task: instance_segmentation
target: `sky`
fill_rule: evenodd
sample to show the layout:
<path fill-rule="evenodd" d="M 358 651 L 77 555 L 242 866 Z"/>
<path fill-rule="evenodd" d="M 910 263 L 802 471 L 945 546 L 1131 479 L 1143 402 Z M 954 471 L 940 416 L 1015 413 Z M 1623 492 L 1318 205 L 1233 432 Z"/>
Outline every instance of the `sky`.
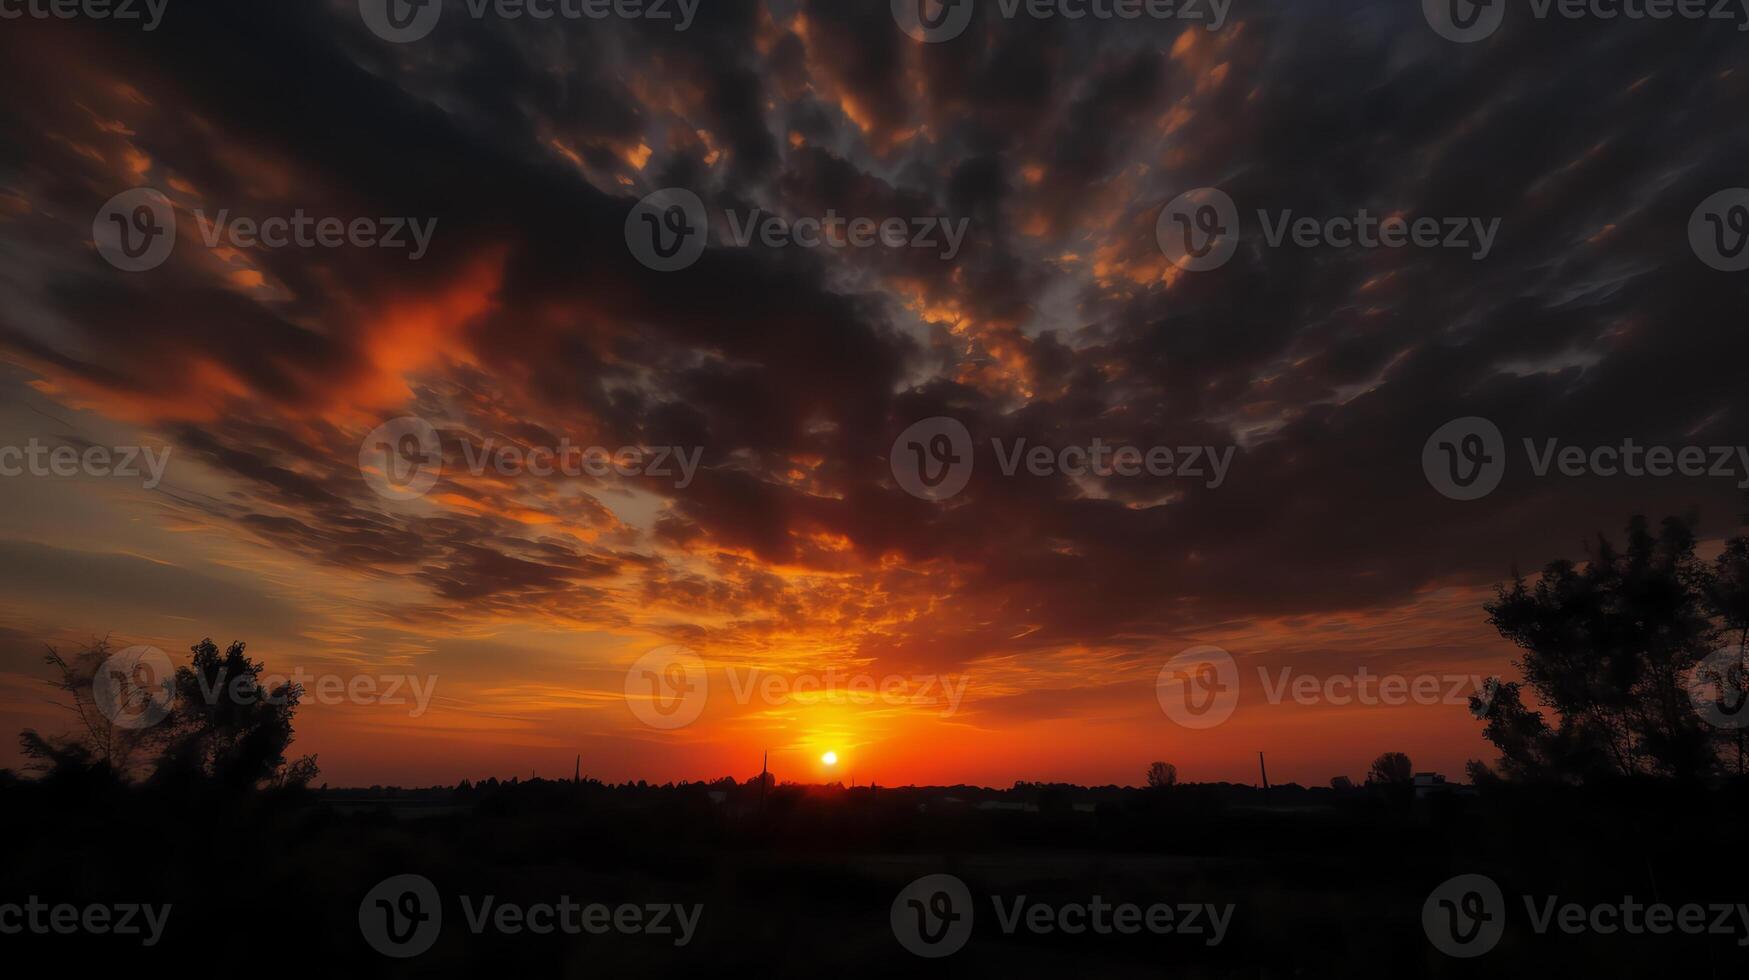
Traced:
<path fill-rule="evenodd" d="M 1493 754 L 1454 683 L 1515 672 L 1481 605 L 1514 573 L 1585 553 L 1634 514 L 1694 516 L 1709 550 L 1740 530 L 1747 500 L 1744 279 L 1700 261 L 1688 238 L 1697 204 L 1745 180 L 1745 53 L 1735 29 L 1702 23 L 1509 21 L 1476 44 L 1442 39 L 1415 2 L 1234 2 L 1225 22 L 1007 17 L 990 2 L 951 40 L 908 37 L 885 0 L 705 0 L 686 29 L 652 18 L 512 19 L 451 1 L 428 36 L 399 43 L 374 33 L 356 0 L 263 4 L 171 0 L 156 28 L 84 18 L 0 22 L 0 314 L 0 446 L 168 450 L 162 472 L 0 475 L 0 726 L 60 730 L 43 648 L 155 646 L 179 661 L 199 639 L 242 640 L 269 671 L 377 685 L 303 704 L 294 752 L 316 754 L 330 785 L 419 785 L 535 773 L 653 781 L 755 776 L 766 750 L 780 779 L 1007 785 L 1017 780 L 1134 784 L 1157 758 L 1189 780 L 1254 782 L 1260 750 L 1274 780 L 1321 785 L 1393 749 L 1449 776 Z M 1489 249 L 1274 244 L 1271 222 L 1362 213 L 1494 226 Z M 1721 476 L 1538 475 L 1524 446 L 1620 447 L 1730 448 Z M 1509 460 L 1498 486 L 1474 500 L 1449 496 L 1424 464 L 1443 425 L 1489 419 Z M 1242 228 L 1224 265 L 1190 270 L 1168 257 L 1170 202 L 1199 187 L 1231 196 Z M 1161 668 L 1206 645 L 1227 651 L 1239 682 L 1230 718 L 1198 729 L 1171 717 Z M 103 245 L 109 202 L 145 187 L 176 216 L 167 260 L 142 272 L 119 268 Z M 1223 473 L 1065 473 L 1062 450 L 1095 443 L 1223 459 Z M 894 242 L 820 245 L 734 232 L 766 216 L 903 219 Z M 665 223 L 677 188 L 701 204 L 709 239 L 667 271 L 636 243 L 645 217 Z M 336 245 L 250 243 L 232 222 L 303 216 L 378 229 Z M 1342 677 L 1435 678 L 1439 697 L 1338 704 Z M 643 463 L 542 473 L 540 449 L 644 447 Z M 920 491 L 905 466 L 968 456 L 959 487 Z M 1283 679 L 1311 678 L 1318 695 L 1282 698 Z M 1045 465 L 1003 465 L 1043 445 Z"/>

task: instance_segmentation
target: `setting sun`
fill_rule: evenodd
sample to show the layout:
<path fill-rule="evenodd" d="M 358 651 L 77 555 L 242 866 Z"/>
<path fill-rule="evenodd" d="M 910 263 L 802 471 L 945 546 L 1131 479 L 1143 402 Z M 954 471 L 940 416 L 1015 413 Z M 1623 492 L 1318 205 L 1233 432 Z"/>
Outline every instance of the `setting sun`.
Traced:
<path fill-rule="evenodd" d="M 821 757 L 821 762 L 827 766 L 832 766 L 836 764 L 838 760 L 836 753 L 832 751 L 826 751 Z"/>

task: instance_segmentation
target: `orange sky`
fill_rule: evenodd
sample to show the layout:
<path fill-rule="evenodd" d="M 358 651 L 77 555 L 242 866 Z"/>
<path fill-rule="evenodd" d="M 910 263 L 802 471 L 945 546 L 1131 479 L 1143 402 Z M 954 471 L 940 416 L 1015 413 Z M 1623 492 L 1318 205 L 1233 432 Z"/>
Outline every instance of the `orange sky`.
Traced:
<path fill-rule="evenodd" d="M 884 3 L 707 4 L 688 43 L 618 24 L 554 35 L 537 23 L 449 23 L 429 45 L 386 46 L 341 3 L 190 24 L 136 47 L 85 22 L 39 21 L 0 32 L 0 82 L 30 92 L 0 123 L 24 153 L 0 178 L 0 448 L 146 446 L 173 451 L 162 484 L 95 474 L 0 477 L 0 726 L 55 728 L 41 646 L 153 644 L 179 659 L 199 639 L 242 640 L 274 673 L 435 680 L 427 711 L 356 698 L 303 706 L 296 751 L 317 753 L 329 784 L 430 783 L 537 772 L 658 781 L 754 775 L 764 750 L 781 778 L 921 783 L 1136 783 L 1152 760 L 1175 762 L 1185 779 L 1253 781 L 1260 749 L 1275 780 L 1322 784 L 1392 750 L 1449 775 L 1492 753 L 1460 697 L 1404 704 L 1271 703 L 1277 678 L 1460 678 L 1513 673 L 1481 605 L 1513 571 L 1572 557 L 1633 514 L 1699 513 L 1709 541 L 1734 531 L 1742 493 L 1731 480 L 1534 479 L 1520 467 L 1485 501 L 1448 500 L 1422 474 L 1427 435 L 1453 419 L 1485 415 L 1518 440 L 1735 445 L 1742 416 L 1740 298 L 1701 265 L 1669 262 L 1671 234 L 1644 196 L 1672 184 L 1625 141 L 1565 131 L 1573 99 L 1494 90 L 1457 99 L 1421 87 L 1421 49 L 1373 50 L 1362 30 L 1239 11 L 1219 33 L 1176 23 L 996 30 L 928 46 L 894 29 Z M 1189 188 L 1224 187 L 1245 205 L 1311 214 L 1470 213 L 1489 204 L 1471 178 L 1510 169 L 1526 222 L 1505 224 L 1493 264 L 1408 250 L 1266 249 L 1253 233 L 1226 269 L 1189 273 L 1167 261 L 1156 236 L 1163 205 Z M 962 222 L 964 249 L 735 246 L 723 218 L 753 214 Z M 220 216 L 433 221 L 430 251 L 418 258 L 385 247 L 258 247 L 217 238 Z M 1225 454 L 1225 477 L 1003 472 L 1004 446 L 1079 451 L 1095 443 Z M 1187 730 L 1161 709 L 1156 679 L 1171 657 L 1204 643 L 1230 651 L 1241 683 L 1237 711 L 1217 728 Z M 627 671 L 651 649 L 695 650 L 710 692 L 699 719 L 674 730 L 645 725 L 630 708 Z M 147 186 L 161 192 L 178 223 L 169 260 L 146 272 L 121 271 L 100 248 L 103 202 Z M 676 188 L 697 196 L 717 229 L 691 267 L 659 271 L 631 247 L 640 200 Z M 976 464 L 949 500 L 914 492 L 895 468 L 913 425 L 945 417 L 966 430 Z M 560 447 L 679 449 L 687 475 L 497 471 L 490 461 L 507 446 L 523 462 Z M 905 683 L 869 704 L 738 692 L 760 670 L 786 690 L 824 675 Z M 433 483 L 417 494 L 387 494 L 375 433 L 406 418 L 391 446 L 425 457 Z M 1281 60 L 1292 49 L 1343 52 L 1319 87 Z M 1623 121 L 1658 95 L 1637 85 L 1586 102 Z M 1372 111 L 1415 121 L 1385 153 L 1370 136 Z M 1697 83 L 1728 91 L 1747 77 L 1725 71 Z M 958 707 L 912 692 L 949 685 Z"/>

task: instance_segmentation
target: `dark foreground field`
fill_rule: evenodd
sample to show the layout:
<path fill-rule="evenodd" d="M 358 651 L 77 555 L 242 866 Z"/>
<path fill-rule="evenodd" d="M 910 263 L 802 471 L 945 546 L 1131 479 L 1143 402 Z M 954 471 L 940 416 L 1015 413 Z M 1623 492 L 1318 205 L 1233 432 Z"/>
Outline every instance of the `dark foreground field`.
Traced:
<path fill-rule="evenodd" d="M 1349 791 L 1195 785 L 1156 790 L 1021 786 L 1008 790 L 773 787 L 762 800 L 755 784 L 648 787 L 538 781 L 463 790 L 315 792 L 200 798 L 64 775 L 0 787 L 0 902 L 55 904 L 171 905 L 155 945 L 141 937 L 22 931 L 0 937 L 5 949 L 79 976 L 92 967 L 165 975 L 504 976 L 853 975 L 1280 977 L 1552 976 L 1742 977 L 1749 960 L 1749 933 L 1735 906 L 1749 900 L 1743 842 L 1744 786 L 1677 788 L 1629 783 L 1571 791 L 1496 787 L 1474 796 L 1365 788 Z M 1436 888 L 1461 873 L 1488 876 L 1506 901 L 1497 946 L 1473 958 L 1452 957 L 1432 944 L 1422 911 Z M 1659 903 L 1729 908 L 1728 932 L 1539 931 L 1525 898 L 1586 906 Z M 969 934 L 950 955 L 926 959 L 905 946 L 902 890 L 937 873 L 960 879 L 970 896 Z M 428 950 L 403 959 L 373 949 L 361 924 L 413 908 L 382 882 L 407 874 L 430 880 L 442 911 Z M 1064 908 L 1104 904 L 1109 927 L 1119 906 L 1173 906 L 1176 930 L 1124 934 Z M 547 921 L 533 908 L 602 905 L 590 929 L 533 931 Z M 1220 930 L 1185 906 L 1231 910 Z M 685 909 L 654 916 L 652 905 Z"/>

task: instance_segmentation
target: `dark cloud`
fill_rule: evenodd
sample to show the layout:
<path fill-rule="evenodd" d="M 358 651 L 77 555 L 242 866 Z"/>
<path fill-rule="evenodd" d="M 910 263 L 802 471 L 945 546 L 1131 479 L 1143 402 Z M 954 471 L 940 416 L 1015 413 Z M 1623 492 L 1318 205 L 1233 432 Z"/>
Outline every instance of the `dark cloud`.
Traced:
<path fill-rule="evenodd" d="M 1498 422 L 1514 452 L 1526 436 L 1590 444 L 1745 442 L 1743 280 L 1707 269 L 1685 250 L 1687 215 L 1711 191 L 1743 183 L 1745 59 L 1733 33 L 1680 24 L 1516 24 L 1485 45 L 1446 45 L 1421 24 L 1414 4 L 1243 4 L 1220 33 L 1175 23 L 1005 22 L 988 11 L 962 39 L 925 47 L 896 31 L 884 3 L 710 1 L 685 35 L 643 24 L 445 21 L 427 42 L 387 46 L 362 28 L 352 4 L 185 3 L 147 38 L 95 24 L 17 23 L 0 39 L 7 90 L 40 92 L 0 109 L 7 150 L 0 234 L 22 259 L 5 278 L 4 351 L 74 400 L 171 433 L 182 451 L 235 483 L 202 511 L 265 542 L 342 568 L 423 582 L 443 615 L 548 615 L 750 643 L 813 631 L 882 661 L 947 665 L 1003 654 L 1045 659 L 1064 646 L 1135 648 L 1235 619 L 1394 605 L 1439 582 L 1484 583 L 1555 556 L 1632 512 L 1698 511 L 1712 534 L 1734 527 L 1742 493 L 1728 480 L 1534 479 L 1518 464 L 1493 496 L 1470 504 L 1445 500 L 1421 476 L 1421 444 L 1445 420 L 1476 414 Z M 174 261 L 146 276 L 115 273 L 84 244 L 97 205 L 133 183 L 163 185 L 184 209 L 437 218 L 433 250 L 419 263 L 380 249 L 206 252 L 188 227 Z M 968 219 L 967 247 L 950 263 L 926 250 L 713 248 L 683 274 L 646 270 L 624 248 L 621 226 L 634 199 L 668 184 L 692 187 L 712 209 Z M 659 480 L 494 480 L 465 473 L 463 446 L 568 440 L 583 444 L 700 446 L 704 466 L 685 490 Z M 1256 209 L 1320 217 L 1356 213 L 1500 217 L 1497 249 L 1483 262 L 1453 251 L 1268 248 Z M 1002 476 L 991 438 L 1040 444 L 1235 447 L 1227 481 Z M 442 423 L 446 474 L 426 509 L 388 506 L 358 476 L 358 440 L 379 421 L 408 413 Z M 1247 232 L 1235 260 L 1217 272 L 1176 274 L 1154 243 L 1155 217 L 1180 190 L 1218 184 L 1236 200 Z M 893 482 L 886 455 L 900 430 L 934 414 L 960 418 L 979 448 L 968 490 L 946 505 L 912 499 Z"/>

